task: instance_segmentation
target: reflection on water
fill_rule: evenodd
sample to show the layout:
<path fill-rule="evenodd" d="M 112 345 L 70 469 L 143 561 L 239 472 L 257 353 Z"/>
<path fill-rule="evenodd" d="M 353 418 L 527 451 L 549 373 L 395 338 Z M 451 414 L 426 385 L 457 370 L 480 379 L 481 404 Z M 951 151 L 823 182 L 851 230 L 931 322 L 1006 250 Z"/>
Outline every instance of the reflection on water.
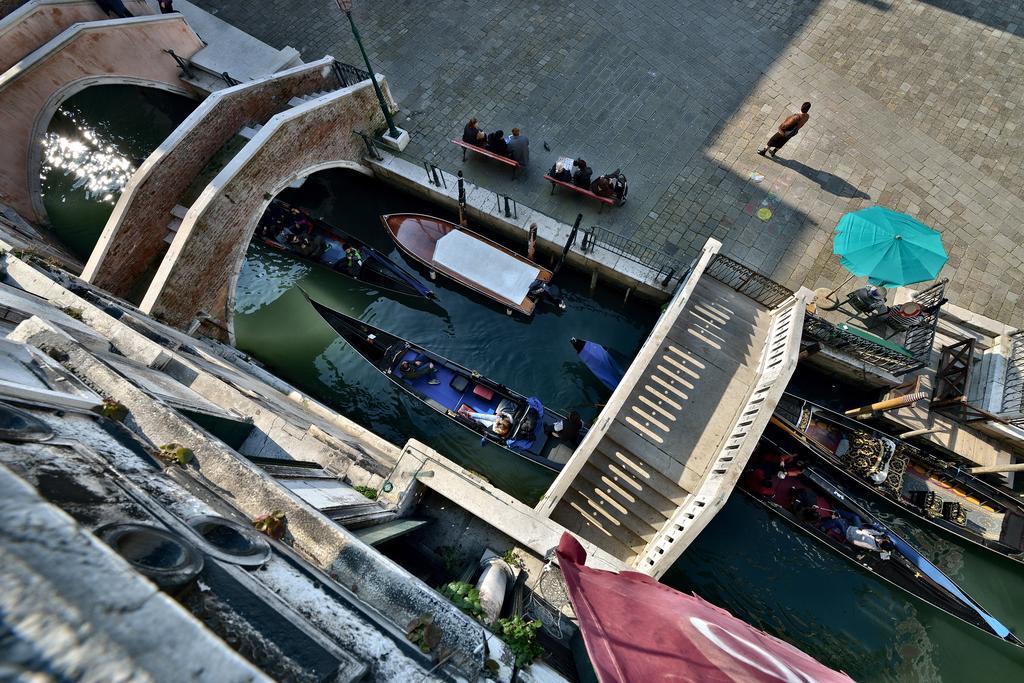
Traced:
<path fill-rule="evenodd" d="M 261 249 L 258 258 L 245 258 L 237 281 L 235 308 L 236 313 L 244 315 L 254 313 L 274 302 L 293 287 L 309 273 L 312 267 L 304 262 L 283 253 L 270 249 Z"/>
<path fill-rule="evenodd" d="M 42 199 L 49 219 L 63 242 L 80 258 L 87 259 L 105 223 L 133 172 L 194 108 L 196 102 L 179 95 L 135 86 L 103 85 L 88 88 L 66 100 L 53 116 L 43 141 L 43 162 L 40 175 Z"/>
<path fill-rule="evenodd" d="M 43 141 L 44 161 L 40 177 L 46 178 L 57 172 L 75 178 L 70 186 L 71 191 L 82 190 L 85 199 L 113 204 L 116 197 L 127 183 L 134 171 L 131 161 L 120 153 L 112 143 L 102 141 L 96 131 L 76 123 L 78 127 L 72 138 L 55 132 L 48 132 Z"/>

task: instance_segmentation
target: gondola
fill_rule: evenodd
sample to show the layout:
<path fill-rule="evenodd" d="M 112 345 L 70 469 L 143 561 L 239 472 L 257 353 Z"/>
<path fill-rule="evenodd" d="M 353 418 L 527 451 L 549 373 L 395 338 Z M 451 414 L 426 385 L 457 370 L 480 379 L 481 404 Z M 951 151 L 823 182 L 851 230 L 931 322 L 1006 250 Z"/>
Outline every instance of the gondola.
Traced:
<path fill-rule="evenodd" d="M 256 236 L 267 246 L 293 255 L 303 260 L 321 265 L 341 274 L 379 289 L 406 295 L 434 299 L 434 293 L 413 275 L 394 263 L 384 255 L 339 229 L 281 200 L 274 199 L 270 204 L 258 224 Z M 346 251 L 351 246 L 359 251 L 359 257 L 350 258 Z"/>
<path fill-rule="evenodd" d="M 525 396 L 424 348 L 320 304 L 307 296 L 308 301 L 326 322 L 366 360 L 391 381 L 435 411 L 444 415 L 459 425 L 509 452 L 555 471 L 561 470 L 586 432 L 576 413 L 569 417 L 544 407 L 538 399 Z M 505 413 L 511 417 L 511 426 L 507 434 L 501 436 L 469 415 L 469 412 L 494 416 Z M 403 377 L 402 362 L 413 363 L 418 360 L 423 364 L 432 363 L 436 372 L 411 379 Z"/>
<path fill-rule="evenodd" d="M 459 225 L 443 219 L 420 214 L 391 214 L 380 217 L 384 226 L 402 252 L 429 270 L 431 277 L 438 273 L 501 305 L 509 311 L 529 317 L 534 314 L 538 302 L 547 301 L 563 309 L 565 304 L 550 292 L 548 286 L 553 276 L 552 272 L 499 244 Z"/>
<path fill-rule="evenodd" d="M 986 482 L 933 453 L 876 430 L 867 425 L 790 394 L 785 394 L 778 405 L 772 419 L 775 424 L 803 442 L 826 468 L 917 517 L 957 537 L 979 545 L 1010 559 L 1024 563 L 1024 503 L 1011 493 Z"/>
<path fill-rule="evenodd" d="M 802 442 L 770 427 L 769 435 L 763 437 L 743 476 L 740 489 L 754 500 L 798 529 L 865 570 L 927 603 L 991 635 L 1018 646 L 1024 645 L 1013 633 L 985 610 L 959 586 L 921 555 L 914 547 L 881 522 L 862 505 L 843 491 L 821 471 L 798 460 L 808 449 Z M 851 536 L 862 542 L 864 532 L 874 536 L 880 547 L 869 549 L 850 540 Z M 775 475 L 784 470 L 788 476 L 780 479 Z"/>

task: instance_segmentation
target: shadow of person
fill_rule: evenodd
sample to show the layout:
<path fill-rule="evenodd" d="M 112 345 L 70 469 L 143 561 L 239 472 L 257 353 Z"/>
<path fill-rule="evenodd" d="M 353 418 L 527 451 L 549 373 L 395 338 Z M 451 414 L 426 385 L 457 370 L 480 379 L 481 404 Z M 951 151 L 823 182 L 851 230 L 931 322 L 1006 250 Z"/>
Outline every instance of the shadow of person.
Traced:
<path fill-rule="evenodd" d="M 773 159 L 781 165 L 795 171 L 815 182 L 825 191 L 839 197 L 855 199 L 871 199 L 870 195 L 863 192 L 845 180 L 831 173 L 825 171 L 814 169 L 796 160 L 777 157 Z"/>

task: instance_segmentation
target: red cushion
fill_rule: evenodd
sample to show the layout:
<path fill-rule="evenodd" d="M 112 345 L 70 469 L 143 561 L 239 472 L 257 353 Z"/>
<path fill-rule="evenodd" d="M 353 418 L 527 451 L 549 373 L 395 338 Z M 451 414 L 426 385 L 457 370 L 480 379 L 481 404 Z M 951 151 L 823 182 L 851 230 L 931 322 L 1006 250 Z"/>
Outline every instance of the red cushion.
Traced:
<path fill-rule="evenodd" d="M 488 388 L 481 385 L 475 385 L 473 390 L 473 394 L 483 399 L 488 401 L 493 398 L 494 392 Z"/>

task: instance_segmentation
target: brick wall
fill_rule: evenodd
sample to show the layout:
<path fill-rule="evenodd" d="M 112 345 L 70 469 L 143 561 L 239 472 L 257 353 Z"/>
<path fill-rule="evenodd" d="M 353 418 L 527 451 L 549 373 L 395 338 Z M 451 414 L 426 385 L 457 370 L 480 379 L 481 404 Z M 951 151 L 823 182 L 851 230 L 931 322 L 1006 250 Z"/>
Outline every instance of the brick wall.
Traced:
<path fill-rule="evenodd" d="M 294 97 L 336 88 L 337 84 L 330 66 L 330 57 L 318 62 L 293 69 L 213 94 L 175 130 L 134 175 L 122 194 L 83 272 L 84 279 L 121 297 L 126 297 L 141 284 L 138 280 L 146 274 L 163 254 L 166 248 L 165 238 L 172 208 L 181 202 L 182 195 L 219 149 L 244 127 L 265 123 L 271 116 L 288 108 L 288 101 Z"/>
<path fill-rule="evenodd" d="M 185 85 L 178 79 L 178 66 L 161 50 L 172 49 L 180 55 L 191 56 L 203 46 L 200 40 L 179 14 L 132 19 L 127 24 L 86 23 L 64 33 L 69 38 L 47 54 L 25 61 L 25 69 L 0 82 L 0 159 L 0 201 L 9 205 L 28 220 L 45 223 L 45 215 L 38 197 L 39 184 L 40 137 L 59 102 L 86 84 L 131 82 L 185 92 Z"/>
<path fill-rule="evenodd" d="M 362 141 L 353 130 L 373 131 L 385 125 L 370 82 L 365 82 L 331 96 L 326 96 L 319 106 L 296 114 L 282 114 L 281 119 L 267 124 L 275 128 L 261 146 L 256 139 L 236 157 L 237 169 L 215 195 L 208 197 L 202 206 L 196 205 L 181 227 L 140 307 L 174 326 L 186 327 L 202 310 L 214 323 L 204 325 L 202 332 L 231 342 L 233 289 L 248 245 L 259 219 L 272 197 L 295 179 L 317 169 L 359 161 L 365 149 Z M 221 175 L 233 170 L 230 165 Z"/>
<path fill-rule="evenodd" d="M 76 23 L 116 18 L 105 13 L 94 0 L 65 1 L 61 2 L 52 1 L 47 4 L 36 5 L 32 10 L 27 9 L 16 22 L 0 32 L 0 74 L 15 63 L 71 26 Z M 153 13 L 144 0 L 124 0 L 125 8 L 135 16 L 147 15 Z M 0 16 L 7 14 L 0 9 Z M 0 0 L 1 8 L 5 0 Z"/>

